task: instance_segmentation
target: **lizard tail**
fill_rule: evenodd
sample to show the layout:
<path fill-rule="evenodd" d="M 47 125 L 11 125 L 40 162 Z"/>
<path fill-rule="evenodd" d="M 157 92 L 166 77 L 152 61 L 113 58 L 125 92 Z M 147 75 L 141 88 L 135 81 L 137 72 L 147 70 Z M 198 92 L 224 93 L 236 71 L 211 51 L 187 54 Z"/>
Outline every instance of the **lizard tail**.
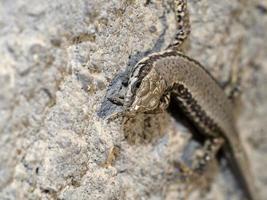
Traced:
<path fill-rule="evenodd" d="M 240 145 L 236 144 L 234 145 L 239 145 L 234 147 L 235 148 L 231 148 L 232 144 L 225 144 L 225 148 L 226 148 L 224 152 L 229 164 L 233 171 L 241 187 L 243 188 L 247 198 L 250 200 L 258 200 L 260 199 L 254 184 L 255 184 L 254 177 L 252 174 L 248 159 L 244 149 L 240 143 Z"/>
<path fill-rule="evenodd" d="M 190 33 L 191 26 L 190 25 L 189 13 L 187 7 L 187 0 L 173 0 L 174 6 L 174 11 L 176 16 L 177 30 L 174 38 L 172 42 L 172 43 L 167 47 L 175 50 L 179 50 L 184 42 L 188 37 Z"/>

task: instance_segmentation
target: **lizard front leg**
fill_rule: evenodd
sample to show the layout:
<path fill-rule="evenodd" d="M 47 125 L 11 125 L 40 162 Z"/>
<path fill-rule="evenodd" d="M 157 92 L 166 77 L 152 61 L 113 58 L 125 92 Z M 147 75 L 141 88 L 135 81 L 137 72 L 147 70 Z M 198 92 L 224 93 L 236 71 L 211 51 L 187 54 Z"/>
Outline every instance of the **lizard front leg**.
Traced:
<path fill-rule="evenodd" d="M 220 150 L 224 143 L 224 139 L 219 137 L 215 138 L 212 138 L 208 139 L 205 141 L 203 149 L 201 149 L 201 151 L 196 154 L 196 158 L 194 163 L 193 164 L 193 168 L 197 173 L 201 173 L 205 172 L 208 167 L 208 166 L 215 158 L 219 150 Z"/>
<path fill-rule="evenodd" d="M 204 147 L 199 147 L 199 145 L 196 146 L 195 142 L 189 142 L 184 151 L 184 155 L 182 156 L 182 160 L 177 161 L 173 161 L 174 168 L 178 169 L 179 173 L 175 172 L 172 172 L 173 176 L 171 179 L 171 183 L 167 186 L 166 200 L 170 200 L 174 199 L 185 200 L 189 198 L 193 191 L 197 191 L 204 195 L 206 191 L 210 188 L 212 182 L 218 170 L 218 164 L 216 159 L 214 159 L 218 151 L 223 143 L 223 139 L 219 138 L 211 138 L 205 141 Z"/>

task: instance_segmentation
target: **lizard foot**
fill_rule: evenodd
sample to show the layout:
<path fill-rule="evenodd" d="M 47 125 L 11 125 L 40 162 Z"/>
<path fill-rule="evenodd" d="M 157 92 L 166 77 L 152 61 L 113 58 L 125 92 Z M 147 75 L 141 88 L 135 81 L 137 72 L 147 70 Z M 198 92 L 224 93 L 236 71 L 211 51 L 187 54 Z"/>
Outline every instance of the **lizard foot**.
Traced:
<path fill-rule="evenodd" d="M 209 139 L 205 142 L 204 147 L 199 154 L 196 155 L 196 160 L 193 164 L 193 167 L 195 171 L 201 174 L 205 172 L 208 167 L 209 163 L 213 160 L 214 160 L 217 153 L 224 143 L 224 139 L 222 138 L 211 138 L 213 139 Z"/>

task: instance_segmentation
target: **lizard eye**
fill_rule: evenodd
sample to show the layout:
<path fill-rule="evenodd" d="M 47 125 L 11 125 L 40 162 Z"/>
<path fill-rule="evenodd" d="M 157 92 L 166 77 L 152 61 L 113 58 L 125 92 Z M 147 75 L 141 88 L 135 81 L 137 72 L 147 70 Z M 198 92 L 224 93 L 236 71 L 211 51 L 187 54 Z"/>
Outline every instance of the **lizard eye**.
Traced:
<path fill-rule="evenodd" d="M 135 87 L 138 88 L 140 87 L 141 83 L 141 81 L 137 81 L 139 82 L 136 82 Z"/>
<path fill-rule="evenodd" d="M 131 92 L 134 93 L 135 93 L 136 90 L 140 87 L 141 83 L 141 82 L 142 81 L 138 80 L 132 84 L 131 88 Z"/>

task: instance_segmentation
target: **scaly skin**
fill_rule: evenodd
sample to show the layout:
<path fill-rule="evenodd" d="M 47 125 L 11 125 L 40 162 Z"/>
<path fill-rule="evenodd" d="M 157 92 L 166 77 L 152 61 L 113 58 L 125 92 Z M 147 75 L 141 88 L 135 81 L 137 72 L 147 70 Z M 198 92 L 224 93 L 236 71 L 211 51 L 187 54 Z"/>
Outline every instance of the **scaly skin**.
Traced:
<path fill-rule="evenodd" d="M 172 42 L 169 46 L 168 48 L 171 48 L 175 50 L 182 50 L 182 45 L 184 42 L 188 37 L 190 33 L 191 29 L 190 23 L 189 14 L 187 7 L 187 0 L 173 0 L 175 16 L 176 16 L 176 23 L 177 29 L 175 35 L 175 36 Z"/>
<path fill-rule="evenodd" d="M 169 96 L 173 96 L 182 110 L 192 123 L 194 123 L 201 133 L 209 137 L 221 137 L 225 139 L 225 147 L 231 160 L 235 173 L 239 175 L 240 182 L 245 189 L 249 200 L 258 200 L 254 185 L 253 179 L 246 154 L 243 148 L 236 129 L 233 113 L 234 108 L 231 102 L 213 77 L 196 61 L 179 52 L 171 50 L 167 50 L 160 53 L 152 54 L 139 62 L 132 71 L 124 105 L 129 115 L 136 115 L 136 113 L 155 113 L 164 111 L 169 102 Z"/>
<path fill-rule="evenodd" d="M 223 138 L 225 141 L 223 146 L 228 154 L 227 155 L 231 162 L 233 168 L 247 194 L 248 199 L 253 200 L 258 200 L 253 178 L 249 165 L 249 163 L 236 129 L 233 113 L 233 105 L 219 85 L 213 77 L 196 61 L 181 53 L 184 41 L 188 38 L 190 31 L 190 23 L 186 0 L 174 0 L 174 10 L 177 22 L 177 30 L 173 41 L 164 52 L 152 54 L 138 62 L 132 70 L 130 74 L 127 91 L 123 105 L 126 112 L 127 116 L 134 116 L 138 113 L 154 113 L 163 112 L 168 107 L 171 95 L 176 100 L 177 104 L 189 119 L 198 129 L 203 134 L 212 138 Z"/>

